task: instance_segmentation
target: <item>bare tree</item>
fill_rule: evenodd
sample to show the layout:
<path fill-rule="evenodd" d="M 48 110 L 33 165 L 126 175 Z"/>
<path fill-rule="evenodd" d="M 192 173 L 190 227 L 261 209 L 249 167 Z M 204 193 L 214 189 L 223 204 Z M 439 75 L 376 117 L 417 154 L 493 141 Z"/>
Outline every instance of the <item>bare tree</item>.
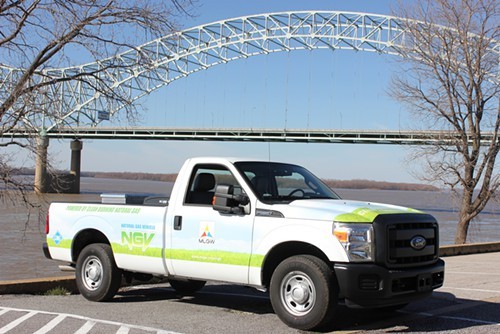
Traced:
<path fill-rule="evenodd" d="M 43 131 L 44 124 L 58 122 L 62 124 L 66 122 L 63 101 L 55 100 L 54 87 L 64 81 L 79 81 L 94 87 L 96 94 L 102 94 L 107 100 L 122 103 L 128 116 L 134 115 L 135 108 L 125 98 L 118 89 L 114 89 L 98 74 L 117 67 L 134 66 L 129 60 L 127 63 L 115 61 L 115 56 L 126 50 L 153 38 L 162 36 L 176 29 L 176 18 L 189 13 L 195 0 L 0 0 L 0 132 L 3 134 L 12 130 Z M 5 149 L 12 146 L 31 151 L 36 154 L 35 140 L 27 141 L 3 138 L 0 142 L 0 180 L 4 187 L 24 191 L 24 185 L 11 176 L 12 167 Z M 99 66 L 89 67 L 90 71 L 66 71 L 62 77 L 58 69 L 92 62 L 99 62 Z M 137 63 L 145 61 L 144 59 L 135 59 Z"/>
<path fill-rule="evenodd" d="M 391 89 L 394 97 L 410 106 L 417 120 L 428 128 L 448 131 L 458 134 L 453 143 L 441 144 L 420 148 L 417 157 L 426 164 L 425 179 L 439 181 L 459 195 L 460 201 L 459 219 L 454 242 L 461 245 L 466 242 L 470 223 L 485 207 L 499 189 L 500 183 L 499 170 L 496 161 L 500 147 L 499 133 L 500 121 L 499 97 L 500 17 L 500 2 L 495 0 L 426 0 L 417 2 L 401 3 L 398 16 L 404 17 L 406 47 L 400 50 L 404 72 L 401 76 L 392 78 Z M 484 132 L 494 133 L 492 141 L 486 144 L 482 141 Z"/>

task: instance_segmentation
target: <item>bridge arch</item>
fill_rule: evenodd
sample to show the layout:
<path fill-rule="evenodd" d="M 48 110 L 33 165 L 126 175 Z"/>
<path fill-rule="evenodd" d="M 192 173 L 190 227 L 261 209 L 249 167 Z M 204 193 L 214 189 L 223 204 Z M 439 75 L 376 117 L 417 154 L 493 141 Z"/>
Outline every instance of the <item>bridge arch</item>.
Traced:
<path fill-rule="evenodd" d="M 405 33 L 403 19 L 390 16 L 373 14 L 335 11 L 296 11 L 245 16 L 211 23 L 173 33 L 136 47 L 114 57 L 95 62 L 73 67 L 45 70 L 36 80 L 42 81 L 46 78 L 68 78 L 83 73 L 93 73 L 93 77 L 82 80 L 64 80 L 52 86 L 47 94 L 49 101 L 40 101 L 40 105 L 50 106 L 59 117 L 51 124 L 44 125 L 44 130 L 49 131 L 63 124 L 83 126 L 94 126 L 114 113 L 144 96 L 174 81 L 199 71 L 232 61 L 258 55 L 277 52 L 307 49 L 355 50 L 398 55 L 398 48 L 403 48 L 405 44 Z M 0 66 L 2 80 L 0 86 L 11 78 L 22 74 L 21 70 L 12 69 Z M 110 99 L 100 92 L 103 88 L 114 91 L 121 99 Z M 497 44 L 492 47 L 500 54 L 500 46 Z"/>
<path fill-rule="evenodd" d="M 47 126 L 45 131 L 50 131 L 63 123 L 74 125 L 97 125 L 103 118 L 114 113 L 153 91 L 174 81 L 188 76 L 199 71 L 232 61 L 259 55 L 285 51 L 323 49 L 340 50 L 345 49 L 392 54 L 397 54 L 397 48 L 404 45 L 404 32 L 400 19 L 390 16 L 362 13 L 331 11 L 297 11 L 245 16 L 211 23 L 173 33 L 149 42 L 111 58 L 96 62 L 73 67 L 44 70 L 44 74 L 35 79 L 41 81 L 45 78 L 67 78 L 79 73 L 94 73 L 99 79 L 62 81 L 51 87 L 48 99 L 53 100 L 48 104 L 41 100 L 40 105 L 48 105 L 56 110 L 65 110 L 59 120 Z M 105 87 L 118 93 L 121 98 L 121 102 L 108 99 L 94 87 Z M 4 80 L 20 75 L 22 71 L 3 67 L 1 73 Z"/>
<path fill-rule="evenodd" d="M 221 64 L 258 55 L 287 51 L 310 49 L 323 49 L 340 50 L 345 49 L 392 54 L 397 54 L 397 48 L 404 44 L 404 31 L 399 19 L 388 16 L 360 13 L 330 11 L 326 12 L 302 11 L 300 12 L 287 12 L 247 16 L 215 22 L 180 31 L 149 42 L 107 61 L 123 62 L 123 66 L 128 67 L 128 61 L 142 60 L 139 65 L 128 69 L 114 72 L 103 78 L 112 89 L 118 89 L 126 97 L 126 101 L 130 103 L 174 81 Z M 99 120 L 100 95 L 95 97 L 87 93 L 90 98 L 77 108 L 86 116 L 91 124 L 97 124 Z M 125 106 L 122 104 L 112 104 L 105 108 L 112 114 Z M 98 63 L 85 65 L 91 67 L 82 71 L 93 70 Z M 62 71 L 74 71 L 75 67 Z"/>

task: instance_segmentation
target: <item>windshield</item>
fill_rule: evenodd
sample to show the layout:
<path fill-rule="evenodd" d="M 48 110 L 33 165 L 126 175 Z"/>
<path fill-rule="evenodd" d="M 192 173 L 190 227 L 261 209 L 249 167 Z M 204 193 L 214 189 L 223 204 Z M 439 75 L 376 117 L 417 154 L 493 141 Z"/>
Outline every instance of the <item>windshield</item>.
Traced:
<path fill-rule="evenodd" d="M 247 180 L 253 191 L 261 201 L 269 204 L 278 203 L 287 203 L 299 199 L 339 199 L 339 196 L 334 192 L 319 179 L 306 169 L 296 165 L 266 162 L 238 162 L 234 164 L 239 171 Z"/>

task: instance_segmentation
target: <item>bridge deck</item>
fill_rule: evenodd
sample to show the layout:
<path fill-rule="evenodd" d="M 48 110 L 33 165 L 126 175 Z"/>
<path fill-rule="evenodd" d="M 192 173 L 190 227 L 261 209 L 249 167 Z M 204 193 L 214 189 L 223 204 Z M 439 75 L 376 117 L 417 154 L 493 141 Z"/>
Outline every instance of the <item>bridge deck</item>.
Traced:
<path fill-rule="evenodd" d="M 381 144 L 418 145 L 431 145 L 435 144 L 450 145 L 460 137 L 457 133 L 445 131 L 411 131 L 405 130 L 401 131 L 355 130 L 321 130 L 299 129 L 252 129 L 248 128 L 228 129 L 186 128 L 181 129 L 169 128 L 135 128 L 113 127 L 90 127 L 80 128 L 60 128 L 47 133 L 48 138 L 75 139 L 140 140 L 180 140 L 203 141 L 243 141 L 266 142 L 341 143 Z M 25 138 L 34 137 L 36 133 L 23 130 L 18 130 L 3 134 L 3 138 Z M 493 133 L 483 133 L 481 145 L 489 145 L 494 137 Z M 472 139 L 468 138 L 470 143 Z"/>

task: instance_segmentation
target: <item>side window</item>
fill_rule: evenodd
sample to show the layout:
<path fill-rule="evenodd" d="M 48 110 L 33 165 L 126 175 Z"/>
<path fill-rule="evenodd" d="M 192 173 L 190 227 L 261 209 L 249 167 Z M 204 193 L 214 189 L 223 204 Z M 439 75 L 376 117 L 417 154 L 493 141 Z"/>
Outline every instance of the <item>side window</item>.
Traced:
<path fill-rule="evenodd" d="M 241 188 L 231 172 L 223 166 L 217 165 L 198 165 L 193 170 L 185 201 L 186 204 L 211 205 L 216 185 L 221 184 L 232 185 L 236 188 L 242 189 Z"/>

